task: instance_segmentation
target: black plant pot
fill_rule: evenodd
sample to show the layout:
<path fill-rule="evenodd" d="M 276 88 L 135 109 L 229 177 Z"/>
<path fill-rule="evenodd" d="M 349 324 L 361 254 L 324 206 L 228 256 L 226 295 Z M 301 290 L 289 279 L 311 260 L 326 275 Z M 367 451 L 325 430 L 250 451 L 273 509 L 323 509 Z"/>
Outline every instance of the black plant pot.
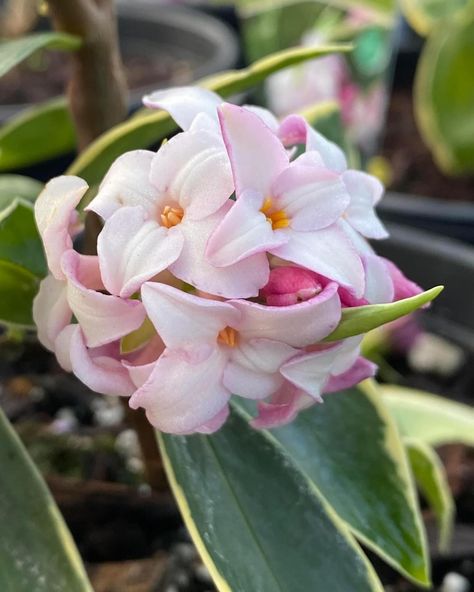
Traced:
<path fill-rule="evenodd" d="M 160 6 L 134 0 L 121 6 L 119 10 L 119 31 L 121 48 L 124 58 L 131 55 L 145 58 L 155 55 L 160 55 L 191 64 L 191 69 L 185 84 L 220 71 L 236 67 L 239 57 L 239 46 L 234 33 L 228 26 L 211 16 L 183 7 Z M 62 173 L 74 157 L 73 153 L 12 172 L 31 176 L 40 180 L 45 180 Z M 156 89 L 176 84 L 176 80 L 163 80 L 134 89 L 130 94 L 129 108 L 131 113 L 140 106 L 143 95 Z M 0 105 L 0 122 L 28 107 L 27 104 L 15 105 Z M 49 24 L 44 21 L 42 28 L 46 28 Z"/>
<path fill-rule="evenodd" d="M 375 245 L 379 254 L 391 259 L 402 269 L 405 274 L 425 288 L 429 288 L 442 283 L 446 288 L 424 315 L 424 322 L 428 328 L 462 346 L 469 352 L 474 352 L 474 247 L 462 243 L 436 234 L 389 224 L 390 238 Z"/>

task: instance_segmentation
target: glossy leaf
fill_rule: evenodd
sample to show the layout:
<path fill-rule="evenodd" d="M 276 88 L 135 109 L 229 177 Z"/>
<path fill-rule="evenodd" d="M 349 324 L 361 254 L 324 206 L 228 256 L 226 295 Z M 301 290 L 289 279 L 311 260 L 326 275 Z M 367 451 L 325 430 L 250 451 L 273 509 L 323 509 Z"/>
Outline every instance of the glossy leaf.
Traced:
<path fill-rule="evenodd" d="M 406 19 L 410 25 L 419 35 L 424 36 L 428 35 L 439 23 L 445 23 L 447 18 L 449 18 L 468 4 L 470 0 L 400 0 L 401 8 Z"/>
<path fill-rule="evenodd" d="M 439 545 L 440 551 L 447 551 L 451 537 L 454 519 L 455 508 L 454 501 L 449 486 L 445 470 L 437 454 L 433 448 L 425 443 L 416 439 L 406 439 L 405 443 L 412 471 L 418 487 L 435 514 L 439 525 Z"/>
<path fill-rule="evenodd" d="M 156 111 L 133 117 L 124 123 L 117 126 L 102 135 L 82 152 L 69 168 L 68 173 L 83 177 L 90 185 L 97 184 L 102 179 L 105 173 L 115 159 L 125 151 L 135 149 L 148 147 L 158 142 L 177 128 L 167 112 L 161 111 Z M 248 68 L 226 72 L 201 80 L 198 84 L 214 91 L 225 97 L 244 91 L 261 82 L 268 76 L 277 71 L 313 58 L 332 53 L 350 50 L 349 44 L 323 46 L 316 48 L 296 48 L 276 53 L 256 62 Z"/>
<path fill-rule="evenodd" d="M 25 201 L 16 199 L 9 207 L 0 212 L 0 260 L 5 260 L 23 267 L 39 277 L 44 277 L 47 273 L 47 265 L 41 240 L 36 225 L 32 205 Z"/>
<path fill-rule="evenodd" d="M 420 520 L 414 487 L 409 473 L 405 451 L 392 420 L 373 385 L 367 381 L 364 386 L 325 396 L 324 405 L 317 405 L 302 413 L 290 424 L 270 432 L 298 470 L 309 479 L 357 538 L 403 574 L 424 585 L 429 581 L 424 533 Z M 252 414 L 253 402 L 236 398 L 234 404 Z"/>
<path fill-rule="evenodd" d="M 293 464 L 270 433 L 253 430 L 239 412 L 234 412 L 224 427 L 212 436 L 195 435 L 188 437 L 160 435 L 161 449 L 169 480 L 188 529 L 220 592 L 248 592 L 253 589 L 262 592 L 288 591 L 295 592 L 362 592 L 381 591 L 382 587 L 371 566 L 345 526 L 322 498 L 311 482 Z"/>
<path fill-rule="evenodd" d="M 425 45 L 417 67 L 414 98 L 417 123 L 424 140 L 432 152 L 437 163 L 446 173 L 457 174 L 474 171 L 474 111 L 471 107 L 474 103 L 474 34 L 474 10 L 471 5 L 470 10 L 463 11 L 454 18 L 445 20 L 432 32 Z"/>
<path fill-rule="evenodd" d="M 0 260 L 0 324 L 9 324 L 18 325 L 24 327 L 33 327 L 32 308 L 33 301 L 38 289 L 38 278 L 26 269 L 8 261 Z"/>
<path fill-rule="evenodd" d="M 378 385 L 384 401 L 395 419 L 403 436 L 415 438 L 433 446 L 457 442 L 463 443 L 474 447 L 474 409 L 469 406 L 442 397 L 417 390 L 396 385 Z"/>
<path fill-rule="evenodd" d="M 59 156 L 74 150 L 76 139 L 73 123 L 64 98 L 58 98 L 27 109 L 10 119 L 0 130 L 0 171 L 6 171 L 21 168 Z"/>
<path fill-rule="evenodd" d="M 369 305 L 343 309 L 341 321 L 338 326 L 324 341 L 330 342 L 365 333 L 380 326 L 411 313 L 435 299 L 443 290 L 443 286 L 437 286 L 415 296 L 386 304 Z"/>
<path fill-rule="evenodd" d="M 2 76 L 14 67 L 23 61 L 38 50 L 46 48 L 66 51 L 77 50 L 81 45 L 81 39 L 76 36 L 64 33 L 54 32 L 42 32 L 40 33 L 35 33 L 15 39 L 0 42 L 0 76 Z"/>
<path fill-rule="evenodd" d="M 0 492 L 0 516 L 2 533 L 0 539 L 0 589 L 5 592 L 92 592 L 78 553 L 73 541 L 56 506 L 41 477 L 2 411 L 0 409 L 0 465 L 3 477 Z"/>
<path fill-rule="evenodd" d="M 5 174 L 0 176 L 0 211 L 11 204 L 16 198 L 22 198 L 33 203 L 41 191 L 43 187 L 42 183 L 34 179 L 20 175 L 9 175 Z"/>

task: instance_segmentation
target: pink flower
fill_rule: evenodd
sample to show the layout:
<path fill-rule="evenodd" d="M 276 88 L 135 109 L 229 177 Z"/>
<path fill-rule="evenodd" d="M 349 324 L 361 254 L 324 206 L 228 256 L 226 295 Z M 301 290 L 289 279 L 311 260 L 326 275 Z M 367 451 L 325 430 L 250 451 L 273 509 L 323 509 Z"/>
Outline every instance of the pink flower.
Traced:
<path fill-rule="evenodd" d="M 299 348 L 318 342 L 337 326 L 340 316 L 340 307 L 336 284 L 330 284 L 320 293 L 305 302 L 280 308 L 262 305 L 243 300 L 231 300 L 223 302 L 197 297 L 163 284 L 147 283 L 142 288 L 143 302 L 149 316 L 167 348 L 154 364 L 148 364 L 146 368 L 131 369 L 138 383 L 142 382 L 130 401 L 132 407 L 144 406 L 150 422 L 163 431 L 175 433 L 189 433 L 224 415 L 231 393 L 253 399 L 263 399 L 270 396 L 280 388 L 284 380 L 279 371 L 282 364 L 296 355 Z"/>
<path fill-rule="evenodd" d="M 342 182 L 337 174 L 306 159 L 290 163 L 288 153 L 273 132 L 252 112 L 226 103 L 220 109 L 222 131 L 232 167 L 237 200 L 209 239 L 206 253 L 209 260 L 213 265 L 224 268 L 257 253 L 267 252 L 320 273 L 346 287 L 357 295 L 362 295 L 364 287 L 364 274 L 360 259 L 340 225 L 339 220 L 349 204 L 349 197 Z"/>

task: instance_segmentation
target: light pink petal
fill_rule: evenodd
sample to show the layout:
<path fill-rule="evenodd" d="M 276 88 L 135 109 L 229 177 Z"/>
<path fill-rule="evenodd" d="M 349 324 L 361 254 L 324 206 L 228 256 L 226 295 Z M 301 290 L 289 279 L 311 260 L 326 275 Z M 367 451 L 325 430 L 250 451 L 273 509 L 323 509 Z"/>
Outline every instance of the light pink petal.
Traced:
<path fill-rule="evenodd" d="M 394 288 L 393 300 L 396 301 L 417 295 L 424 290 L 414 282 L 408 279 L 392 261 L 384 258 L 380 258 L 384 263 L 390 274 Z"/>
<path fill-rule="evenodd" d="M 126 298 L 130 296 L 139 289 L 142 284 L 165 269 L 178 258 L 183 246 L 183 237 L 179 229 L 179 225 L 168 229 L 148 217 L 144 209 L 138 207 L 124 207 L 114 213 L 106 222 L 98 238 L 97 248 L 102 276 L 105 286 L 110 293 Z"/>
<path fill-rule="evenodd" d="M 364 297 L 369 304 L 376 304 L 393 302 L 394 296 L 394 284 L 390 272 L 385 263 L 384 259 L 374 254 L 361 255 L 365 271 L 366 285 Z"/>
<path fill-rule="evenodd" d="M 288 243 L 272 250 L 273 254 L 286 260 L 301 265 L 334 281 L 349 289 L 355 296 L 362 297 L 364 290 L 364 270 L 360 257 L 339 223 L 337 223 L 327 228 L 308 232 L 291 232 Z"/>
<path fill-rule="evenodd" d="M 54 347 L 56 358 L 60 366 L 67 372 L 73 372 L 70 353 L 70 346 L 72 337 L 75 333 L 79 326 L 76 324 L 69 324 L 59 333 L 55 340 Z"/>
<path fill-rule="evenodd" d="M 103 394 L 121 396 L 130 396 L 135 389 L 128 372 L 118 359 L 90 350 L 86 347 L 85 340 L 79 325 L 69 325 L 58 338 L 56 347 L 69 350 L 71 369 L 76 376 L 93 391 Z"/>
<path fill-rule="evenodd" d="M 268 429 L 278 427 L 289 423 L 294 420 L 300 411 L 314 405 L 317 401 L 310 397 L 290 383 L 285 382 L 278 392 L 274 395 L 269 403 L 261 401 L 258 405 L 258 416 L 250 422 L 253 427 L 259 429 Z"/>
<path fill-rule="evenodd" d="M 42 345 L 51 351 L 54 351 L 54 344 L 58 335 L 70 322 L 72 317 L 72 313 L 67 300 L 66 281 L 57 280 L 53 275 L 49 275 L 40 282 L 39 291 L 33 303 L 33 318 L 37 327 L 37 336 Z"/>
<path fill-rule="evenodd" d="M 175 276 L 184 281 L 207 293 L 228 298 L 244 298 L 257 296 L 260 288 L 267 283 L 269 274 L 269 264 L 265 253 L 258 253 L 225 268 L 217 268 L 206 259 L 205 252 L 208 239 L 231 207 L 231 201 L 215 214 L 199 221 L 184 220 L 179 226 L 185 240 L 181 254 L 177 261 L 170 266 L 170 270 Z"/>
<path fill-rule="evenodd" d="M 359 356 L 356 361 L 350 369 L 338 375 L 331 376 L 326 384 L 324 388 L 324 393 L 328 393 L 337 392 L 355 386 L 363 380 L 375 376 L 377 369 L 376 364 L 360 356 Z"/>
<path fill-rule="evenodd" d="M 229 304 L 192 295 L 161 283 L 148 282 L 142 286 L 142 301 L 150 319 L 167 347 L 174 348 L 200 344 L 216 344 L 218 333 L 227 326 L 233 326 L 238 322 L 240 315 L 238 311 Z"/>
<path fill-rule="evenodd" d="M 222 385 L 222 376 L 227 358 L 220 348 L 203 347 L 198 350 L 166 350 L 155 365 L 148 381 L 130 398 L 130 406 L 134 408 L 141 407 L 145 408 L 148 419 L 155 427 L 165 432 L 179 434 L 191 433 L 212 420 L 226 407 L 231 393 Z"/>
<path fill-rule="evenodd" d="M 189 128 L 198 114 L 204 113 L 215 120 L 217 125 L 217 106 L 222 103 L 222 99 L 216 94 L 209 90 L 195 86 L 190 86 L 186 87 L 176 87 L 166 90 L 159 90 L 144 96 L 143 101 L 144 105 L 153 109 L 162 109 L 168 112 L 178 125 L 184 130 L 190 129 Z"/>
<path fill-rule="evenodd" d="M 339 322 L 341 313 L 340 302 L 337 293 L 337 284 L 331 283 L 323 291 L 311 299 L 293 305 L 281 307 L 267 306 L 243 300 L 231 300 L 232 305 L 240 311 L 242 315 L 239 324 L 235 326 L 244 339 L 268 339 L 285 343 L 294 347 L 301 347 L 316 343 L 325 337 L 335 329 Z"/>
<path fill-rule="evenodd" d="M 76 271 L 77 280 L 84 286 L 92 290 L 104 290 L 105 288 L 100 271 L 99 258 L 95 255 L 85 255 L 76 253 L 76 258 L 78 263 Z"/>
<path fill-rule="evenodd" d="M 226 405 L 222 410 L 217 413 L 215 417 L 198 427 L 194 429 L 197 433 L 208 434 L 214 433 L 222 427 L 228 418 L 230 412 L 229 405 Z"/>
<path fill-rule="evenodd" d="M 225 103 L 218 110 L 222 132 L 232 168 L 237 196 L 247 189 L 252 189 L 267 197 L 272 183 L 278 175 L 290 163 L 286 150 L 277 137 L 263 122 L 257 115 L 241 107 Z"/>
<path fill-rule="evenodd" d="M 380 239 L 388 237 L 388 233 L 376 213 L 374 207 L 382 197 L 384 189 L 382 184 L 376 178 L 361 171 L 352 170 L 348 170 L 341 175 L 350 197 L 350 204 L 346 212 L 346 219 L 356 230 L 368 238 Z"/>
<path fill-rule="evenodd" d="M 49 181 L 36 200 L 34 209 L 36 223 L 43 242 L 49 269 L 56 279 L 65 279 L 61 267 L 61 258 L 64 252 L 72 248 L 72 240 L 70 234 L 70 223 L 73 212 L 88 188 L 87 183 L 78 177 L 70 176 L 60 176 Z"/>
<path fill-rule="evenodd" d="M 233 202 L 229 210 L 209 239 L 206 250 L 206 257 L 211 264 L 220 267 L 225 267 L 243 260 L 256 253 L 264 253 L 268 250 L 279 246 L 287 242 L 286 233 L 278 232 L 273 230 L 265 215 L 260 210 L 263 204 L 263 196 L 253 191 L 244 191 L 237 201 Z"/>
<path fill-rule="evenodd" d="M 349 205 L 350 199 L 345 187 L 339 175 L 326 169 L 307 166 L 300 166 L 293 164 L 281 173 L 273 184 L 272 194 L 275 198 L 275 205 L 278 210 L 284 210 L 290 220 L 291 229 L 302 231 L 315 230 L 326 227 L 336 222 Z"/>
<path fill-rule="evenodd" d="M 146 364 L 140 365 L 131 365 L 124 361 L 122 363 L 124 367 L 128 370 L 130 378 L 135 386 L 136 388 L 140 388 L 149 378 L 156 364 L 156 360 L 153 361 Z"/>
<path fill-rule="evenodd" d="M 78 280 L 78 269 L 80 265 L 80 258 L 76 252 L 70 250 L 63 255 L 62 262 L 62 269 L 68 280 L 67 285 L 67 296 L 68 302 L 85 335 L 86 342 L 89 347 L 97 347 L 116 340 L 138 328 L 142 324 L 146 314 L 142 303 L 136 300 L 124 300 L 115 296 L 103 294 L 87 288 Z"/>
<path fill-rule="evenodd" d="M 317 274 L 306 269 L 294 266 L 283 266 L 271 269 L 269 282 L 260 291 L 260 296 L 264 298 L 267 305 L 272 306 L 286 306 L 310 299 L 322 291 L 323 286 L 327 285 L 328 281 L 322 282 Z"/>
<path fill-rule="evenodd" d="M 251 112 L 258 116 L 267 127 L 275 133 L 278 131 L 279 125 L 279 121 L 271 111 L 262 107 L 253 105 L 244 104 L 242 107 L 246 110 Z"/>
<path fill-rule="evenodd" d="M 232 174 L 228 158 L 221 139 L 217 135 L 201 130 L 194 132 L 185 132 L 178 134 L 161 147 L 152 162 L 150 179 L 160 197 L 160 201 L 169 205 L 178 204 L 184 209 L 186 217 L 193 219 L 201 219 L 215 212 L 224 204 L 234 191 Z"/>
<path fill-rule="evenodd" d="M 229 351 L 230 358 L 224 372 L 224 384 L 233 394 L 252 399 L 264 399 L 276 392 L 281 386 L 283 382 L 282 376 L 277 372 L 282 364 L 297 354 L 297 350 L 283 343 L 264 339 L 245 340 L 241 339 L 234 348 Z"/>
<path fill-rule="evenodd" d="M 317 151 L 320 155 L 325 165 L 330 169 L 336 172 L 343 172 L 347 167 L 347 162 L 344 153 L 338 145 L 330 141 L 321 134 L 312 128 L 302 116 L 298 115 L 289 115 L 282 121 L 278 131 L 278 135 L 285 146 L 296 144 L 306 144 L 306 151 Z"/>
<path fill-rule="evenodd" d="M 147 150 L 134 150 L 123 154 L 115 160 L 103 180 L 96 196 L 87 207 L 87 211 L 94 211 L 104 219 L 109 218 L 115 211 L 124 206 L 141 206 L 148 212 L 153 214 L 156 207 L 156 190 L 149 181 L 151 163 L 155 153 Z"/>

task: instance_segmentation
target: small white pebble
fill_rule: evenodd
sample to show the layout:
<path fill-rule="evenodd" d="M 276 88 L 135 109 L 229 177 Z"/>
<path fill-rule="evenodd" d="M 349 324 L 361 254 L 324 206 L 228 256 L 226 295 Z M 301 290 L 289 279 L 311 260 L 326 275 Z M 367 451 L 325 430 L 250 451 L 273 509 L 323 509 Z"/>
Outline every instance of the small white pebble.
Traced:
<path fill-rule="evenodd" d="M 144 471 L 144 467 L 143 462 L 140 458 L 136 457 L 131 458 L 127 459 L 126 464 L 127 467 L 130 472 L 135 473 L 141 473 Z"/>
<path fill-rule="evenodd" d="M 450 376 L 456 372 L 464 361 L 464 353 L 462 349 L 456 345 L 436 335 L 429 333 L 424 333 L 417 338 L 415 343 L 408 353 L 408 362 L 411 368 L 421 372 L 432 372 L 442 376 Z"/>
<path fill-rule="evenodd" d="M 115 449 L 122 455 L 128 458 L 140 456 L 140 448 L 137 435 L 134 429 L 127 429 L 119 433 L 115 440 Z"/>
<path fill-rule="evenodd" d="M 469 592 L 470 586 L 469 581 L 465 577 L 460 574 L 453 572 L 449 572 L 445 577 L 442 584 L 441 588 L 441 592 Z"/>
<path fill-rule="evenodd" d="M 201 582 L 206 583 L 211 583 L 212 579 L 208 570 L 205 565 L 201 564 L 198 564 L 195 568 L 195 575 L 197 579 Z"/>

